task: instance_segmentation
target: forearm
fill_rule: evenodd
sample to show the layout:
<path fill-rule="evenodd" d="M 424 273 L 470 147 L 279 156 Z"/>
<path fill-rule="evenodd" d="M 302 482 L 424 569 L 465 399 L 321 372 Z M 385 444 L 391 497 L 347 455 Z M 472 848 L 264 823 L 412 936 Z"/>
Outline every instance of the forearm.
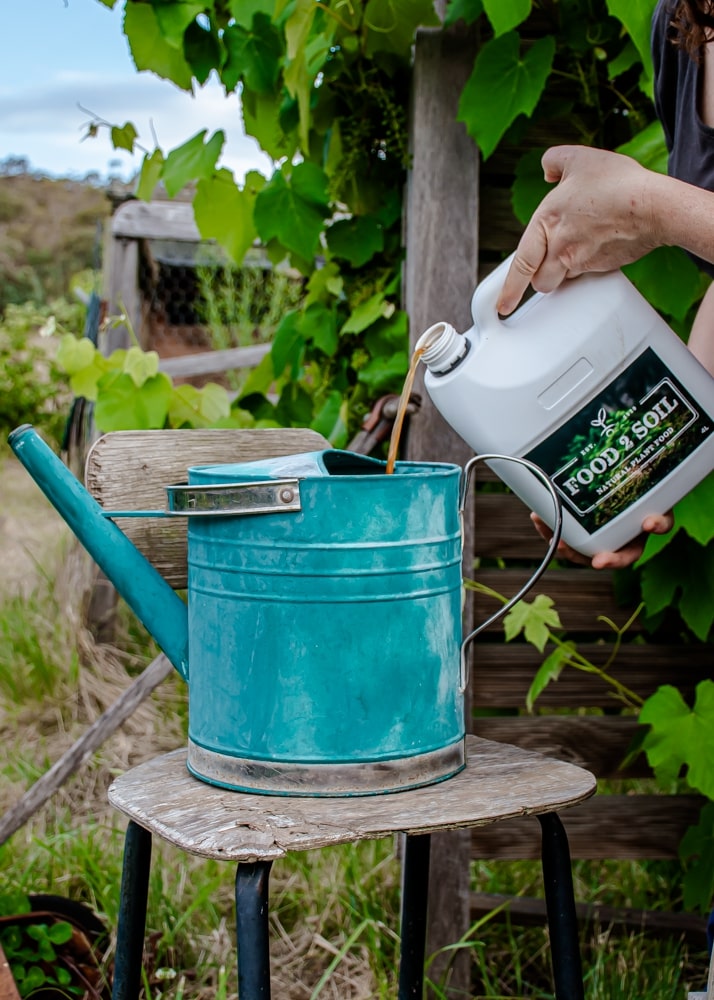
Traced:
<path fill-rule="evenodd" d="M 708 289 L 699 306 L 690 334 L 688 342 L 689 349 L 706 369 L 714 376 L 714 283 Z"/>
<path fill-rule="evenodd" d="M 714 193 L 665 175 L 648 172 L 643 202 L 644 222 L 645 229 L 650 233 L 652 245 L 665 245 L 678 246 L 707 261 L 714 262 Z"/>

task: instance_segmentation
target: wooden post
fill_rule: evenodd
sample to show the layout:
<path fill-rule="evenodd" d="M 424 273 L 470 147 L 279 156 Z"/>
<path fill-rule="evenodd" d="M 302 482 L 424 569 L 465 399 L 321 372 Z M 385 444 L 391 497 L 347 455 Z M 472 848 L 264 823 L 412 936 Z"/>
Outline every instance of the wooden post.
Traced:
<path fill-rule="evenodd" d="M 408 183 L 406 217 L 405 306 L 409 316 L 411 344 L 429 325 L 443 319 L 463 331 L 471 325 L 469 302 L 477 279 L 479 159 L 477 149 L 456 116 L 460 94 L 474 64 L 477 36 L 460 25 L 457 30 L 420 29 L 416 41 L 410 129 L 412 162 Z M 470 833 L 466 831 L 434 834 L 429 899 L 428 955 L 457 942 L 470 927 L 469 892 Z M 414 388 L 422 397 L 421 411 L 409 422 L 408 453 L 412 459 L 452 461 L 463 466 L 472 453 L 438 415 L 427 397 L 420 377 Z M 441 956 L 430 966 L 430 978 L 435 982 L 448 971 L 448 996 L 470 996 L 470 963 L 467 949 Z M 465 570 L 470 573 L 473 548 L 472 511 L 467 508 L 465 520 Z M 463 629 L 470 629 L 468 608 Z M 470 717 L 470 701 L 467 697 L 467 713 Z"/>

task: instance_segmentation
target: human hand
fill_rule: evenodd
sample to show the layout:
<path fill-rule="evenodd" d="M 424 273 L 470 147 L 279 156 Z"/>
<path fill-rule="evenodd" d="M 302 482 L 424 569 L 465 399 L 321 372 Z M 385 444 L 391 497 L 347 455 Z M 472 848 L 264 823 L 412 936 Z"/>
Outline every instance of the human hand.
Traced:
<path fill-rule="evenodd" d="M 578 552 L 561 540 L 555 554 L 577 564 L 588 565 L 595 569 L 620 569 L 631 565 L 639 559 L 644 549 L 648 534 L 667 534 L 674 526 L 674 517 L 671 511 L 664 515 L 651 515 L 645 518 L 642 526 L 643 532 L 631 542 L 614 552 L 601 552 L 590 558 Z M 536 514 L 532 512 L 531 519 L 538 532 L 548 543 L 554 534 L 547 524 Z"/>
<path fill-rule="evenodd" d="M 547 150 L 542 159 L 545 180 L 558 184 L 541 202 L 523 233 L 496 306 L 500 315 L 508 315 L 516 308 L 530 283 L 536 291 L 550 292 L 565 280 L 588 271 L 610 271 L 639 258 L 658 244 L 650 206 L 650 187 L 657 177 L 627 156 L 586 146 L 558 146 Z"/>

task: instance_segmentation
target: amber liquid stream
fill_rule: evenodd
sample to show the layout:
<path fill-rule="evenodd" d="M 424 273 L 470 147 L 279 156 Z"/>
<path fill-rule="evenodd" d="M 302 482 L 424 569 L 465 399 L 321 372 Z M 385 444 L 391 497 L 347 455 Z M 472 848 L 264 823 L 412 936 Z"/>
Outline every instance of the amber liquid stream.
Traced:
<path fill-rule="evenodd" d="M 401 434 L 414 380 L 420 359 L 428 345 L 424 345 L 413 352 L 408 370 L 400 397 L 397 412 L 390 439 L 386 469 L 386 474 L 393 474 L 395 466 Z"/>

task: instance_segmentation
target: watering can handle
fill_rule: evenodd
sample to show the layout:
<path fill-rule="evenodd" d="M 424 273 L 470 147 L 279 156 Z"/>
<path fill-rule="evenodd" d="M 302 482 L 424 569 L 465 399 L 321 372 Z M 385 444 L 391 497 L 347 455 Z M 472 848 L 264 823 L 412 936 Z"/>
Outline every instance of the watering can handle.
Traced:
<path fill-rule="evenodd" d="M 479 625 L 462 640 L 460 655 L 461 679 L 460 693 L 464 692 L 468 684 L 468 666 L 466 658 L 466 647 L 477 635 L 502 617 L 527 594 L 544 573 L 555 553 L 562 533 L 562 506 L 560 498 L 551 480 L 539 466 L 525 458 L 488 453 L 475 456 L 465 466 L 461 485 L 459 509 L 463 513 L 473 468 L 478 462 L 496 460 L 513 462 L 527 468 L 539 478 L 548 491 L 553 502 L 555 514 L 553 533 L 543 560 L 524 586 L 498 610 Z"/>

